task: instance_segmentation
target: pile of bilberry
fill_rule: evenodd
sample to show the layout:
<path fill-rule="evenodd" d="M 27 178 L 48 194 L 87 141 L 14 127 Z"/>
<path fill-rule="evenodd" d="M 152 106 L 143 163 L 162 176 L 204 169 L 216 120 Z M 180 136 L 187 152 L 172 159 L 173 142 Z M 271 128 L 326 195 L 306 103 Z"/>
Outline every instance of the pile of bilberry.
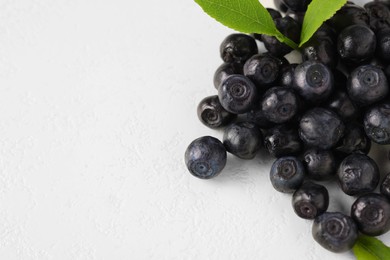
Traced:
<path fill-rule="evenodd" d="M 367 155 L 373 142 L 385 145 L 390 143 L 390 98 L 389 89 L 390 69 L 390 1 L 383 0 L 367 3 L 363 8 L 349 1 L 329 20 L 320 27 L 314 35 L 300 50 L 303 62 L 299 64 L 290 64 L 284 56 L 293 50 L 270 35 L 249 35 L 237 33 L 227 36 L 220 45 L 220 54 L 224 63 L 215 71 L 214 84 L 219 94 L 203 98 L 197 109 L 198 117 L 203 124 L 213 129 L 225 127 L 222 141 L 210 136 L 199 137 L 190 144 L 185 153 L 185 163 L 191 174 L 201 179 L 209 179 L 217 176 L 225 166 L 228 152 L 242 159 L 253 159 L 262 146 L 277 158 L 270 169 L 270 179 L 273 186 L 279 192 L 292 193 L 292 206 L 297 215 L 305 219 L 313 219 L 312 233 L 314 238 L 320 245 L 333 252 L 342 252 L 352 248 L 360 232 L 370 236 L 378 236 L 390 230 L 390 173 L 381 182 L 377 163 Z M 280 10 L 268 9 L 278 29 L 292 40 L 298 41 L 302 24 L 302 17 L 311 0 L 275 0 L 275 6 Z M 319 183 L 335 179 L 345 194 L 358 197 L 351 207 L 350 216 L 337 212 L 328 212 L 329 195 L 325 186 Z M 259 53 L 257 41 L 261 41 L 268 50 L 264 53 Z M 380 193 L 373 192 L 380 184 Z"/>

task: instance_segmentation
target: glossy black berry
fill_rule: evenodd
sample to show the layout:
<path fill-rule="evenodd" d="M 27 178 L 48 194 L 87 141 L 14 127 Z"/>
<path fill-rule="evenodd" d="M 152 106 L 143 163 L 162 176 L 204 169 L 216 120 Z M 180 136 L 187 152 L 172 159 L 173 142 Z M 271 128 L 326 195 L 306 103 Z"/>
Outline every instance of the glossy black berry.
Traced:
<path fill-rule="evenodd" d="M 213 81 L 215 88 L 218 90 L 219 87 L 224 80 L 229 76 L 235 74 L 242 74 L 243 72 L 243 65 L 239 63 L 222 63 L 217 69 L 214 74 Z"/>
<path fill-rule="evenodd" d="M 248 59 L 244 66 L 243 71 L 244 75 L 248 77 L 253 82 L 257 85 L 260 90 L 275 83 L 279 76 L 279 72 L 281 63 L 281 60 L 267 53 L 265 54 L 259 54 L 255 55 Z"/>
<path fill-rule="evenodd" d="M 208 136 L 204 136 L 197 139 L 192 142 L 187 148 L 185 154 L 185 162 L 188 169 L 193 176 L 203 179 L 208 179 L 212 178 L 216 176 L 222 171 L 226 164 L 227 155 L 226 150 L 222 143 L 217 139 L 213 137 Z"/>
<path fill-rule="evenodd" d="M 273 164 L 271 168 L 270 175 L 270 179 L 273 186 L 277 191 L 287 193 L 291 193 L 300 187 L 304 180 L 305 172 L 304 167 L 302 163 L 298 158 L 291 156 L 283 157 L 276 160 Z"/>
<path fill-rule="evenodd" d="M 346 63 L 353 64 L 359 64 L 372 58 L 374 55 L 376 47 L 376 37 L 373 31 L 368 27 L 364 25 L 353 25 L 346 28 L 339 34 L 337 44 L 337 49 L 340 56 Z"/>
<path fill-rule="evenodd" d="M 324 37 L 313 36 L 309 41 L 305 43 L 302 49 L 302 57 L 303 61 L 316 61 L 322 63 L 330 68 L 336 67 L 338 61 L 337 52 L 336 46 L 334 42 Z"/>
<path fill-rule="evenodd" d="M 284 35 L 293 41 L 297 43 L 299 42 L 300 38 L 301 27 L 299 23 L 289 16 L 284 16 L 286 17 L 275 19 L 274 21 L 278 30 Z M 262 35 L 262 40 L 266 49 L 273 55 L 277 57 L 282 57 L 287 54 L 293 50 L 292 48 L 285 44 L 280 42 L 276 37 L 267 35 Z"/>
<path fill-rule="evenodd" d="M 324 100 L 329 97 L 333 89 L 334 84 L 334 80 L 333 75 L 329 68 L 321 63 L 314 61 L 307 61 L 300 64 L 295 68 L 294 75 L 294 89 L 306 100 L 313 103 Z"/>
<path fill-rule="evenodd" d="M 344 156 L 344 157 L 350 154 L 355 152 L 359 152 L 367 155 L 370 150 L 371 146 L 371 141 L 366 135 L 362 126 L 357 124 L 350 123 L 346 125 L 344 135 L 341 139 L 337 144 L 333 151 L 337 152 L 340 155 Z"/>
<path fill-rule="evenodd" d="M 255 39 L 248 35 L 236 33 L 237 34 L 232 34 L 226 37 L 223 41 L 220 46 L 220 54 L 223 61 L 229 63 L 234 62 L 243 63 L 253 55 L 258 53 L 257 45 Z"/>
<path fill-rule="evenodd" d="M 389 199 L 390 199 L 390 173 L 388 173 L 384 178 L 380 186 L 380 192 Z"/>
<path fill-rule="evenodd" d="M 367 136 L 374 142 L 380 144 L 390 144 L 390 103 L 386 102 L 372 107 L 368 109 L 364 116 L 364 129 Z"/>
<path fill-rule="evenodd" d="M 390 203 L 386 197 L 380 194 L 372 193 L 361 195 L 354 203 L 351 208 L 351 216 L 357 224 L 359 231 L 367 235 L 372 236 L 378 236 L 384 234 L 390 230 Z"/>
<path fill-rule="evenodd" d="M 295 12 L 305 12 L 307 8 L 311 1 L 312 0 L 282 0 L 283 3 L 291 10 Z"/>
<path fill-rule="evenodd" d="M 336 253 L 340 252 L 344 252 L 350 250 L 355 243 L 358 237 L 358 230 L 356 225 L 352 218 L 339 212 L 325 212 L 325 213 L 315 218 L 312 228 L 312 233 L 313 237 L 320 245 L 326 249 Z"/>
<path fill-rule="evenodd" d="M 220 103 L 217 95 L 213 95 L 215 96 L 210 96 L 203 99 L 198 105 L 197 110 L 198 117 L 201 122 L 208 127 L 213 128 L 218 128 L 226 125 L 230 123 L 236 117 L 234 114 L 230 113 L 224 109 Z"/>
<path fill-rule="evenodd" d="M 384 4 L 379 2 L 370 2 L 366 4 L 365 3 L 364 7 L 367 11 L 370 17 L 370 26 L 373 31 L 378 32 L 384 29 L 389 28 L 390 24 L 390 11 L 388 7 Z"/>
<path fill-rule="evenodd" d="M 253 82 L 246 77 L 242 75 L 231 75 L 224 80 L 220 86 L 218 90 L 218 95 L 221 105 L 228 111 L 235 114 L 241 114 L 250 111 L 258 100 L 258 92 L 256 87 Z"/>
<path fill-rule="evenodd" d="M 367 12 L 363 7 L 353 4 L 346 4 L 338 11 L 336 13 L 327 23 L 331 25 L 331 27 L 335 29 L 337 33 L 341 32 L 344 29 L 349 26 L 358 24 L 361 25 L 369 26 L 369 16 Z"/>
<path fill-rule="evenodd" d="M 274 123 L 284 123 L 290 120 L 297 114 L 298 110 L 298 98 L 294 92 L 291 88 L 283 87 L 273 87 L 264 94 L 261 102 L 262 106 L 262 110 L 264 111 L 266 118 L 270 121 Z"/>
<path fill-rule="evenodd" d="M 344 193 L 351 196 L 359 195 L 364 193 L 373 191 L 378 185 L 380 176 L 378 167 L 374 160 L 367 156 L 367 155 L 356 153 L 348 156 L 341 162 L 338 168 L 337 173 L 339 184 Z"/>
<path fill-rule="evenodd" d="M 332 111 L 327 109 L 317 107 L 310 110 L 305 113 L 302 117 L 300 121 L 299 128 L 299 135 L 303 142 L 310 147 L 315 147 L 326 150 L 336 145 L 339 140 L 340 140 L 344 133 L 344 125 L 338 115 Z"/>
<path fill-rule="evenodd" d="M 318 216 L 322 214 L 327 210 L 329 203 L 329 195 L 327 190 L 324 186 L 308 181 L 302 184 L 299 189 L 295 191 L 292 197 L 292 203 L 295 213 L 300 217 L 306 219 L 313 219 Z"/>
<path fill-rule="evenodd" d="M 315 148 L 312 148 L 305 151 L 304 156 L 304 160 L 303 160 L 306 170 L 308 177 L 314 180 L 321 181 L 328 180 L 334 177 L 336 170 L 337 164 L 336 159 L 333 154 L 330 150 L 323 150 Z"/>
<path fill-rule="evenodd" d="M 293 87 L 294 81 L 294 73 L 295 69 L 298 65 L 297 63 L 293 63 L 283 67 L 280 72 L 279 83 L 279 85 L 286 87 Z"/>
<path fill-rule="evenodd" d="M 350 98 L 358 104 L 364 106 L 370 105 L 383 99 L 388 95 L 389 89 L 388 82 L 385 73 L 379 67 L 371 65 L 364 65 L 358 67 L 351 73 L 347 83 L 347 90 Z"/>
<path fill-rule="evenodd" d="M 390 28 L 389 28 L 382 30 L 377 33 L 377 57 L 386 62 L 389 62 L 390 60 Z"/>
<path fill-rule="evenodd" d="M 299 153 L 302 149 L 302 144 L 300 138 L 299 140 L 298 132 L 294 126 L 287 125 L 283 124 L 284 125 L 278 125 L 272 128 L 267 130 L 264 139 L 264 145 L 270 154 L 276 157 L 286 156 Z"/>
<path fill-rule="evenodd" d="M 358 107 L 349 97 L 349 96 L 346 91 L 337 89 L 339 90 L 334 91 L 330 97 L 326 102 L 325 107 L 330 109 L 336 113 L 345 121 L 349 121 L 358 118 L 360 115 L 360 111 Z"/>
<path fill-rule="evenodd" d="M 256 154 L 262 145 L 263 139 L 261 131 L 259 127 L 253 123 L 247 122 L 241 122 L 232 124 L 225 128 L 223 138 L 223 143 L 227 151 L 238 157 L 242 159 L 250 159 L 254 158 Z"/>

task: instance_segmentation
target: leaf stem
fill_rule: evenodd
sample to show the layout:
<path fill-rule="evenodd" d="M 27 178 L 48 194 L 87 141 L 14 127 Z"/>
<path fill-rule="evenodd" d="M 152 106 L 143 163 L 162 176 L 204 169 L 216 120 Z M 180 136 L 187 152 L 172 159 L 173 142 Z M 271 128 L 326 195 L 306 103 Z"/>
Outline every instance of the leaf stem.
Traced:
<path fill-rule="evenodd" d="M 299 46 L 293 41 L 287 37 L 282 34 L 278 34 L 280 35 L 276 35 L 276 38 L 280 41 L 286 44 L 292 48 L 296 50 L 298 50 Z"/>

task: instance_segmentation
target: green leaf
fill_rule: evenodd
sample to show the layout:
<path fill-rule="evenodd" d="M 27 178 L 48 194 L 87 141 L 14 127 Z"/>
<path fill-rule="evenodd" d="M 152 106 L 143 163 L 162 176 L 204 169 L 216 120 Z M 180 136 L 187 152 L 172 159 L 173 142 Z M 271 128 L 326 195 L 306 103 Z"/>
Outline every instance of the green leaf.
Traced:
<path fill-rule="evenodd" d="M 224 25 L 235 30 L 245 33 L 255 33 L 264 34 L 277 37 L 279 41 L 281 41 L 293 48 L 297 48 L 297 44 L 287 38 L 277 29 L 271 16 L 264 6 L 262 6 L 259 0 L 195 0 L 196 3 L 199 4 L 206 13 Z"/>
<path fill-rule="evenodd" d="M 315 32 L 324 22 L 332 17 L 348 0 L 313 0 L 309 5 L 306 13 L 304 19 L 303 24 L 300 41 L 301 41 L 299 46 L 301 46 L 310 39 Z"/>
<path fill-rule="evenodd" d="M 382 242 L 376 238 L 363 235 L 361 235 L 358 239 L 353 248 L 353 251 L 357 259 L 358 260 L 386 260 L 390 259 L 390 248 L 387 246 Z"/>

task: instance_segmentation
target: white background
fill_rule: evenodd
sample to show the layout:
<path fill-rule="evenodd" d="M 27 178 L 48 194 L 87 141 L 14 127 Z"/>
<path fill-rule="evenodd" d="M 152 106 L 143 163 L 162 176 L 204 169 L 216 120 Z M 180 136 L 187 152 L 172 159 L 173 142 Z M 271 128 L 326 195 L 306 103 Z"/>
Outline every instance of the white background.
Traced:
<path fill-rule="evenodd" d="M 350 252 L 336 255 L 324 250 L 311 237 L 311 221 L 299 219 L 293 212 L 289 195 L 278 193 L 271 186 L 268 175 L 272 159 L 263 152 L 254 161 L 243 161 L 229 156 L 226 168 L 222 174 L 213 180 L 205 181 L 194 178 L 186 170 L 183 159 L 186 147 L 193 139 L 205 135 L 222 136 L 221 132 L 208 129 L 199 122 L 196 115 L 196 106 L 203 97 L 216 94 L 212 81 L 213 72 L 221 63 L 218 52 L 219 44 L 231 31 L 207 17 L 193 1 L 173 0 L 168 1 L 90 0 L 0 0 L 0 259 L 314 259 L 354 259 Z M 347 214 L 352 200 L 332 185 L 330 210 L 339 210 Z M 380 237 L 390 244 L 390 234 Z M 271 1 L 262 1 L 265 6 L 271 6 Z M 385 158 L 384 151 L 377 156 Z"/>

